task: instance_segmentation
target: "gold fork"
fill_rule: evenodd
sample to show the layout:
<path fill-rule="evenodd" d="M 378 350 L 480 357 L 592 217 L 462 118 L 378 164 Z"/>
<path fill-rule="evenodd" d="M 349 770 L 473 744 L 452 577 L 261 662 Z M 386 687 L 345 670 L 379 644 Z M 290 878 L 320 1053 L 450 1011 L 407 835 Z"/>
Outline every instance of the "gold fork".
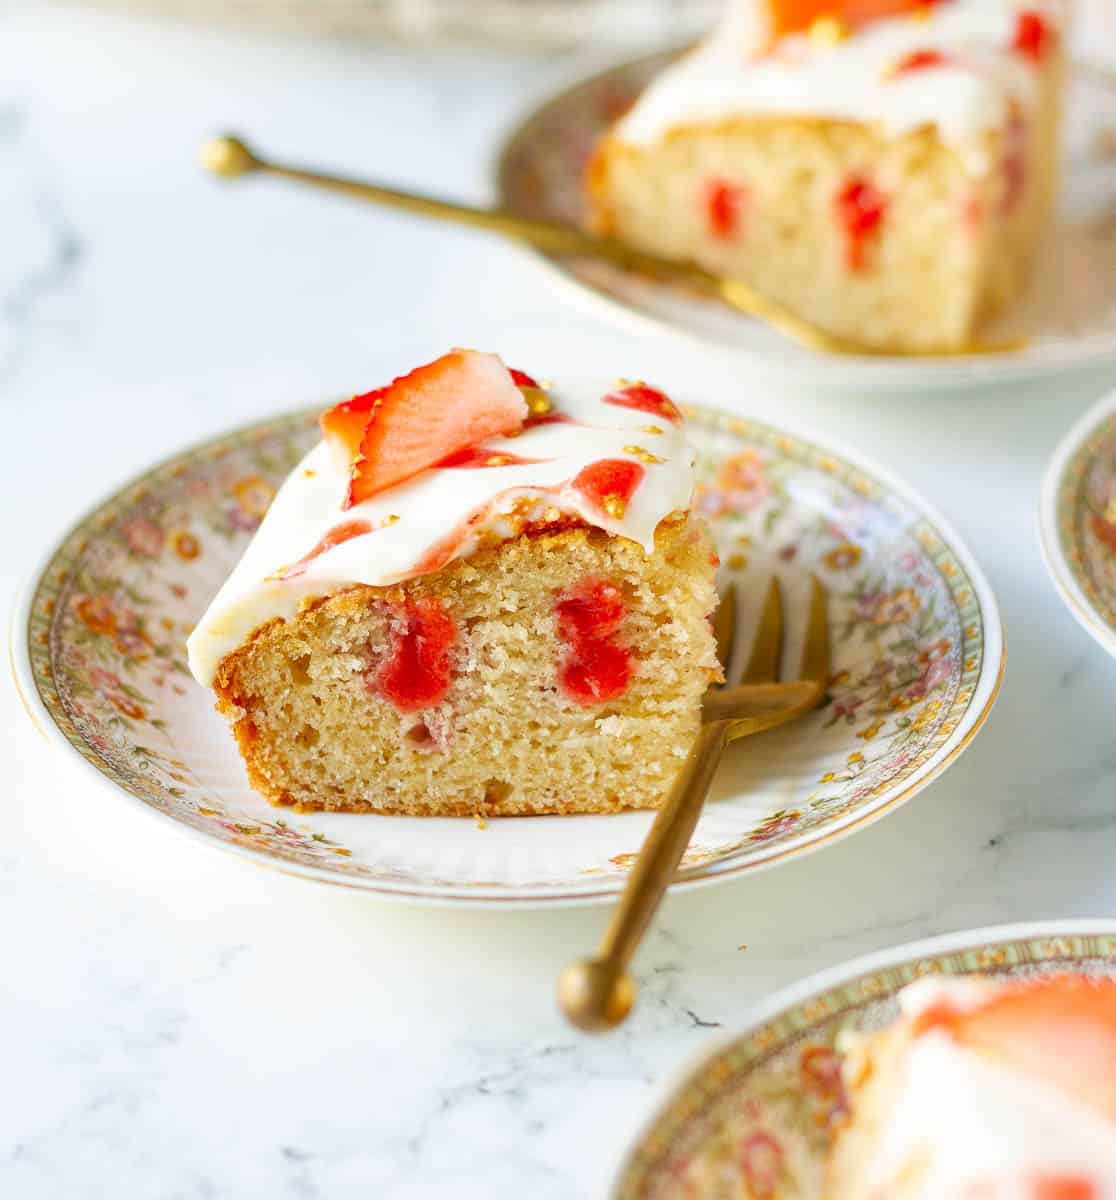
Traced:
<path fill-rule="evenodd" d="M 881 357 L 950 357 L 1005 352 L 1019 348 L 1018 343 L 926 351 L 885 350 L 834 336 L 741 280 L 715 275 L 691 263 L 677 263 L 636 249 L 616 239 L 596 236 L 572 225 L 526 217 L 506 210 L 477 208 L 425 195 L 278 163 L 264 158 L 234 135 L 220 135 L 202 145 L 201 164 L 213 174 L 229 179 L 252 173 L 262 173 L 423 216 L 493 232 L 526 243 L 547 254 L 598 259 L 657 280 L 676 283 L 704 297 L 714 299 L 759 320 L 805 348 L 832 354 Z"/>
<path fill-rule="evenodd" d="M 700 730 L 696 740 L 646 838 L 595 957 L 569 965 L 559 977 L 559 1003 L 570 1022 L 587 1032 L 603 1032 L 624 1022 L 633 1005 L 637 989 L 626 969 L 667 889 L 691 837 L 723 751 L 730 742 L 790 722 L 815 708 L 825 696 L 830 667 L 827 601 L 824 588 L 816 578 L 812 580 L 805 641 L 797 679 L 778 683 L 784 635 L 783 601 L 778 580 L 773 578 L 768 588 L 750 659 L 739 684 L 727 684 L 737 632 L 737 600 L 734 586 L 726 590 L 714 620 L 718 655 L 725 672 L 726 684 L 712 686 L 703 698 Z"/>

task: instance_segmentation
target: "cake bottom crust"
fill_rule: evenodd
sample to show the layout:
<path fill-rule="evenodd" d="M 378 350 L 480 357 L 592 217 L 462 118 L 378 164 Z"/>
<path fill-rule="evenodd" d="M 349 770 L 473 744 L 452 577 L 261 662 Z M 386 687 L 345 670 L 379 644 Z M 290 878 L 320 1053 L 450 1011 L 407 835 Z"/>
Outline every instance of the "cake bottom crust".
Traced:
<path fill-rule="evenodd" d="M 526 535 L 391 589 L 353 586 L 306 606 L 294 619 L 267 624 L 221 663 L 215 683 L 218 710 L 230 720 L 253 787 L 273 803 L 302 809 L 446 816 L 480 816 L 597 813 L 658 806 L 698 732 L 701 696 L 719 671 L 708 616 L 715 604 L 715 556 L 702 526 L 690 518 L 661 525 L 651 556 L 635 543 L 584 527 Z M 453 632 L 443 663 L 447 688 L 427 704 L 398 706 L 384 681 L 393 677 L 415 613 L 438 613 L 438 629 Z M 560 618 L 558 604 L 602 584 L 618 608 L 579 650 L 582 616 Z M 586 702 L 578 653 L 609 666 L 601 703 Z M 435 654 L 427 644 L 416 661 Z"/>

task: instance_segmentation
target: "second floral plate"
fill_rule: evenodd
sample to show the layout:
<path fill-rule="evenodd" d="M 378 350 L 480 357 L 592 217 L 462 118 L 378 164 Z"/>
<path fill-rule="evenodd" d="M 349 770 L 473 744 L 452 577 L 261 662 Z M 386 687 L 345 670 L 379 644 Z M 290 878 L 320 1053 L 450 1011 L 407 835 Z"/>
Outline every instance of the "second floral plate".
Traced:
<path fill-rule="evenodd" d="M 13 628 L 17 682 L 39 726 L 117 792 L 205 843 L 316 880 L 395 896 L 498 905 L 577 903 L 615 896 L 651 822 L 650 813 L 477 821 L 288 811 L 271 807 L 249 788 L 236 749 L 208 694 L 188 676 L 184 638 L 249 541 L 279 483 L 317 436 L 316 413 L 301 413 L 234 433 L 176 456 L 111 497 L 73 529 L 34 582 Z M 758 596 L 772 571 L 785 582 L 793 644 L 795 608 L 815 571 L 830 589 L 835 668 L 827 704 L 808 719 L 740 744 L 727 756 L 683 864 L 681 886 L 730 878 L 806 853 L 869 824 L 911 797 L 948 766 L 974 735 L 993 703 L 1002 670 L 1003 641 L 995 599 L 966 547 L 916 495 L 876 467 L 791 432 L 703 408 L 689 408 L 690 433 L 698 453 L 697 505 L 717 536 L 725 580 L 735 577 L 745 598 Z"/>
<path fill-rule="evenodd" d="M 840 357 L 803 350 L 761 324 L 730 309 L 605 263 L 541 256 L 555 278 L 612 320 L 622 320 L 641 332 L 670 330 L 778 370 L 781 377 L 842 389 L 896 391 L 973 387 L 1116 361 L 1116 123 L 1116 72 L 1076 63 L 1069 72 L 1064 127 L 1064 183 L 1061 210 L 1029 294 L 984 335 L 991 342 L 1022 343 L 1021 348 L 1002 353 L 961 357 Z M 603 70 L 566 88 L 525 118 L 506 143 L 497 166 L 497 186 L 502 207 L 511 213 L 575 224 L 584 223 L 583 179 L 587 160 L 597 140 L 678 52 L 662 52 Z"/>

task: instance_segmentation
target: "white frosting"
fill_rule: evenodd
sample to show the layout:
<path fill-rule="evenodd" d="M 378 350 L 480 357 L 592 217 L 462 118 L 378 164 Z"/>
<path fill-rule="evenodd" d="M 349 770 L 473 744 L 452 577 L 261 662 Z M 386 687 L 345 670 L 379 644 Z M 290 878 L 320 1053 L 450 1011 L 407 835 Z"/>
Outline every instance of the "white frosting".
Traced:
<path fill-rule="evenodd" d="M 1037 1175 L 1080 1174 L 1094 1183 L 1095 1200 L 1116 1200 L 1116 1126 L 1098 1112 L 1059 1089 L 959 1045 L 947 1032 L 932 1030 L 916 1038 L 905 1052 L 904 1077 L 866 1170 L 866 1195 L 902 1195 L 905 1200 L 952 1200 L 972 1194 L 967 1189 L 979 1183 L 997 1186 L 987 1194 L 995 1200 L 1033 1200 L 1034 1192 L 1025 1185 Z M 905 1014 L 916 1014 L 943 1000 L 962 1012 L 979 1007 L 994 985 L 962 980 L 918 984 L 900 999 Z M 918 1164 L 920 1171 L 905 1172 L 909 1164 Z"/>
<path fill-rule="evenodd" d="M 637 145 L 653 144 L 674 128 L 742 116 L 769 115 L 821 117 L 871 124 L 889 136 L 899 136 L 925 126 L 936 127 L 942 140 L 956 150 L 974 176 L 992 169 L 984 144 L 987 132 L 1005 127 L 1013 100 L 1030 110 L 1038 94 L 1035 63 L 1012 49 L 1020 10 L 1038 10 L 1060 27 L 1063 8 L 1059 0 L 942 0 L 925 20 L 907 15 L 870 23 L 845 40 L 829 46 L 804 34 L 786 36 L 766 53 L 756 54 L 762 23 L 757 16 L 759 0 L 734 0 L 724 21 L 702 44 L 655 80 L 613 132 L 620 141 Z M 939 50 L 950 62 L 933 68 L 893 74 L 895 65 L 912 52 Z"/>
<path fill-rule="evenodd" d="M 357 583 L 385 587 L 416 575 L 431 552 L 455 539 L 470 516 L 479 518 L 451 549 L 447 561 L 467 556 L 490 539 L 515 536 L 524 520 L 540 520 L 553 509 L 653 549 L 656 527 L 669 513 L 689 508 L 693 489 L 693 455 L 679 426 L 647 412 L 602 402 L 616 384 L 564 383 L 547 388 L 555 411 L 572 419 L 570 423 L 540 424 L 511 439 L 495 437 L 483 443 L 491 452 L 544 461 L 522 465 L 431 470 L 343 511 L 349 475 L 323 441 L 289 475 L 245 553 L 188 640 L 189 666 L 197 681 L 211 686 L 221 659 L 244 643 L 253 631 L 272 619 L 293 617 L 303 603 Z M 569 484 L 583 469 L 605 458 L 638 461 L 645 473 L 621 517 L 611 517 Z M 301 572 L 285 579 L 274 577 L 312 551 L 331 530 L 353 521 L 367 521 L 372 531 L 344 541 L 309 561 Z M 663 462 L 648 462 L 628 450 L 640 447 Z"/>

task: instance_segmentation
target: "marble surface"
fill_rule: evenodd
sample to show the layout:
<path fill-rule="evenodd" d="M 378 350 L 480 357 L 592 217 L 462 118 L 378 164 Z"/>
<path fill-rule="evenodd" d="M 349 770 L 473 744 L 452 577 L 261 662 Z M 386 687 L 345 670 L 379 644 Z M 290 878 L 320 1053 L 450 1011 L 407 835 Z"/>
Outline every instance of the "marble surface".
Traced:
<path fill-rule="evenodd" d="M 1116 377 L 1093 374 L 995 393 L 863 399 L 803 392 L 667 338 L 632 341 L 552 293 L 527 257 L 496 243 L 261 182 L 224 190 L 194 168 L 201 136 L 231 123 L 271 150 L 477 200 L 488 195 L 487 163 L 503 129 L 578 63 L 320 44 L 194 30 L 50 6 L 13 4 L 0 13 L 0 388 L 5 418 L 1 592 L 12 595 L 75 513 L 143 465 L 211 432 L 278 410 L 368 385 L 456 341 L 495 349 L 542 373 L 575 361 L 663 382 L 686 378 L 764 418 L 811 426 L 886 462 L 932 499 L 969 541 L 1001 598 L 1010 654 L 1004 693 L 983 734 L 941 781 L 882 823 L 817 855 L 751 879 L 670 899 L 638 962 L 641 1006 L 622 1033 L 592 1041 L 563 1027 L 552 1000 L 557 968 L 592 945 L 607 915 L 599 909 L 501 914 L 399 906 L 299 882 L 199 849 L 119 803 L 34 735 L 10 686 L 0 687 L 0 743 L 7 766 L 0 858 L 0 1195 L 14 1197 L 354 1197 L 557 1198 L 601 1195 L 627 1138 L 672 1070 L 770 990 L 859 953 L 963 927 L 1043 917 L 1112 915 L 1116 907 L 1116 669 L 1061 606 L 1041 566 L 1034 525 L 1039 477 L 1057 438 Z"/>

